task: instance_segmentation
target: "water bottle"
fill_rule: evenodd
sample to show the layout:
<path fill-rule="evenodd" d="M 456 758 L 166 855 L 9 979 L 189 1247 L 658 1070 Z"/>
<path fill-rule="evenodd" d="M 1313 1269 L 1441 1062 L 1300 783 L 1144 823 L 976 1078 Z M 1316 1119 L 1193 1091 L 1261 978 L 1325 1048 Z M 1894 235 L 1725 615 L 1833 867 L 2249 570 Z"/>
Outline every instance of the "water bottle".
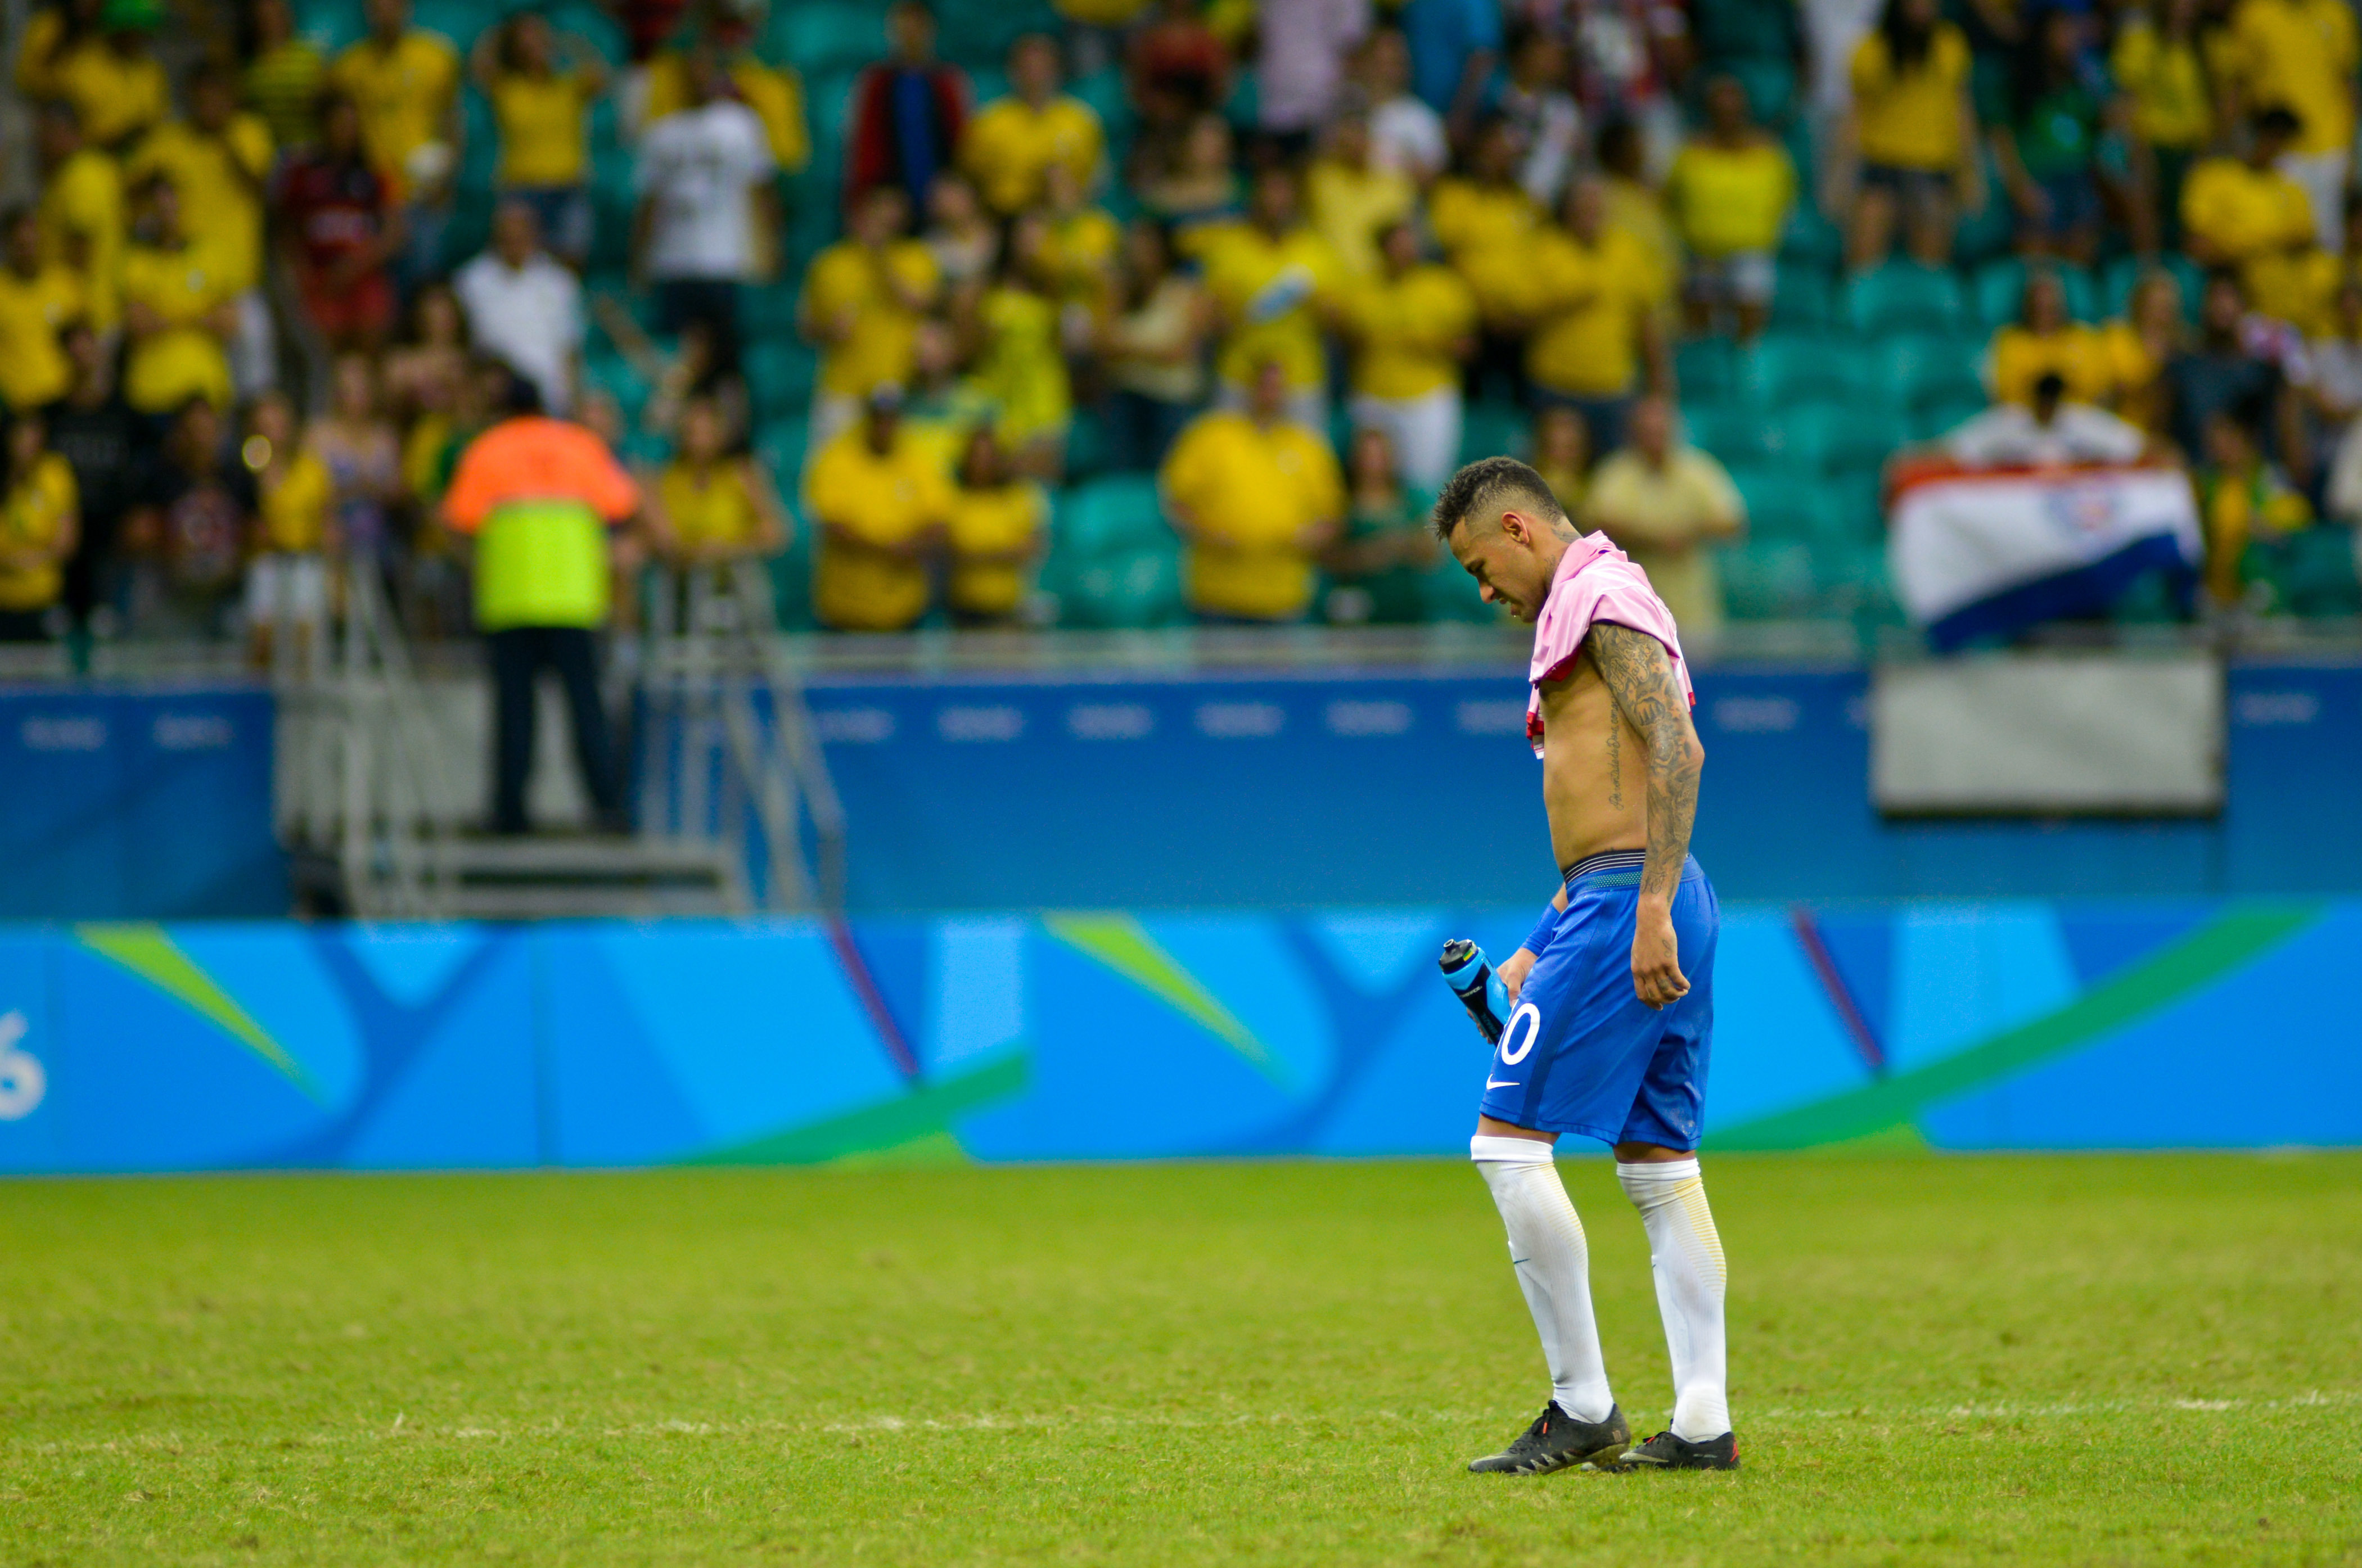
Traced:
<path fill-rule="evenodd" d="M 1494 970 L 1483 950 L 1469 939 L 1455 939 L 1445 943 L 1439 963 L 1443 978 L 1462 1003 L 1488 1045 L 1497 1044 L 1505 1029 L 1510 1007 L 1505 985 Z"/>

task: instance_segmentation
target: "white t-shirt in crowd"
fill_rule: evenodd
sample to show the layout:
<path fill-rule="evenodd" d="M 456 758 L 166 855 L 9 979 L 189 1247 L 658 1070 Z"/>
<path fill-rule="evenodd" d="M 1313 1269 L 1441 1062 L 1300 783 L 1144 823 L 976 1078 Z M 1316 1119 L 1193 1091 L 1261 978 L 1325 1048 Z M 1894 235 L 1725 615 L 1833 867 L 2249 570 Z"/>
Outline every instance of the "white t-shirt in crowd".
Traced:
<path fill-rule="evenodd" d="M 559 416 L 571 411 L 571 367 L 586 335 L 579 284 L 572 271 L 539 252 L 519 268 L 511 269 L 495 252 L 486 251 L 462 268 L 452 281 L 476 345 L 535 382 L 546 412 Z"/>
<path fill-rule="evenodd" d="M 1369 115 L 1373 162 L 1380 168 L 1410 175 L 1421 181 L 1441 173 L 1449 160 L 1449 148 L 1442 117 L 1420 98 L 1407 93 L 1377 105 Z"/>
<path fill-rule="evenodd" d="M 1943 443 L 1951 455 L 1964 465 L 1980 467 L 2096 463 L 2129 463 L 2140 458 L 2147 440 L 2136 427 L 2102 409 L 2078 403 L 2061 402 L 2048 426 L 2038 422 L 2030 410 L 2015 403 L 1997 406 L 1959 426 Z"/>
<path fill-rule="evenodd" d="M 649 126 L 639 141 L 635 190 L 654 203 L 646 262 L 649 276 L 660 280 L 744 280 L 750 276 L 756 261 L 750 195 L 752 188 L 771 177 L 776 167 L 760 119 L 742 104 L 724 100 L 668 115 Z"/>
<path fill-rule="evenodd" d="M 1257 66 L 1258 115 L 1261 127 L 1271 132 L 1308 131 L 1323 124 L 1331 113 L 1343 77 L 1344 58 L 1368 33 L 1371 22 L 1371 0 L 1262 0 L 1257 17 L 1261 42 Z"/>

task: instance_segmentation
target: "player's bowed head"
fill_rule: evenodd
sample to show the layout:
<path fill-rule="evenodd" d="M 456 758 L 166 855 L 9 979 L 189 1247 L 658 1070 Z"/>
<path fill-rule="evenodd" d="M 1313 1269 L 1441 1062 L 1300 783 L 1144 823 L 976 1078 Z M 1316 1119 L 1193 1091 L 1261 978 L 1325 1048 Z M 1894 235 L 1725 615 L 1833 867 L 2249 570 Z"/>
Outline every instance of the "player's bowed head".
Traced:
<path fill-rule="evenodd" d="M 1574 535 L 1573 526 L 1545 480 L 1530 466 L 1511 457 L 1495 456 L 1466 465 L 1454 475 L 1439 496 L 1432 515 L 1437 534 L 1478 585 L 1481 600 L 1504 606 L 1516 619 L 1531 623 L 1538 619 L 1560 560 Z"/>

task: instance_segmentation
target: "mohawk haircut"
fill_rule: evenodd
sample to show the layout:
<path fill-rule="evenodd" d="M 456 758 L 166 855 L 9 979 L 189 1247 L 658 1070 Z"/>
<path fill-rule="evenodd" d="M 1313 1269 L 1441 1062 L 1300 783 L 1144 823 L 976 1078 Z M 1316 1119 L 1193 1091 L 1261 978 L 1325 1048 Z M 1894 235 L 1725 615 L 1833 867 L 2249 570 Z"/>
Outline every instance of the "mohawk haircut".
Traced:
<path fill-rule="evenodd" d="M 1431 517 L 1437 537 L 1448 544 L 1456 527 L 1465 520 L 1515 507 L 1534 511 L 1547 518 L 1564 521 L 1566 513 L 1545 479 L 1529 465 L 1509 456 L 1492 456 L 1465 465 L 1455 473 L 1438 496 Z"/>

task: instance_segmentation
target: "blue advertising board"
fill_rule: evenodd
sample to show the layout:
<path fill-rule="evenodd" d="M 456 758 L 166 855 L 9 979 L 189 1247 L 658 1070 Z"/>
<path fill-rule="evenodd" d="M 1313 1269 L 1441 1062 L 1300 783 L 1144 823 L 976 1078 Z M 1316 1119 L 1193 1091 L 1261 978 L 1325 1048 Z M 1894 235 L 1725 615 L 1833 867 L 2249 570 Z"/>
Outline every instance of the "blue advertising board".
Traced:
<path fill-rule="evenodd" d="M 1005 1161 L 1282 1156 L 1449 1156 L 1464 1150 L 1488 1055 L 1434 970 L 1441 941 L 1466 934 L 1504 953 L 1529 927 L 1531 910 L 1424 908 L 1298 912 L 975 914 L 856 922 L 398 927 L 243 924 L 16 928 L 0 935 L 0 1172 L 226 1168 L 616 1167 L 881 1158 Z M 1873 1139 L 1956 1149 L 2362 1145 L 2362 1017 L 2328 977 L 2362 972 L 2362 901 L 2158 901 L 2088 905 L 2025 901 L 1827 909 L 1727 903 L 1707 1105 L 1709 1147 L 1783 1149 Z"/>

